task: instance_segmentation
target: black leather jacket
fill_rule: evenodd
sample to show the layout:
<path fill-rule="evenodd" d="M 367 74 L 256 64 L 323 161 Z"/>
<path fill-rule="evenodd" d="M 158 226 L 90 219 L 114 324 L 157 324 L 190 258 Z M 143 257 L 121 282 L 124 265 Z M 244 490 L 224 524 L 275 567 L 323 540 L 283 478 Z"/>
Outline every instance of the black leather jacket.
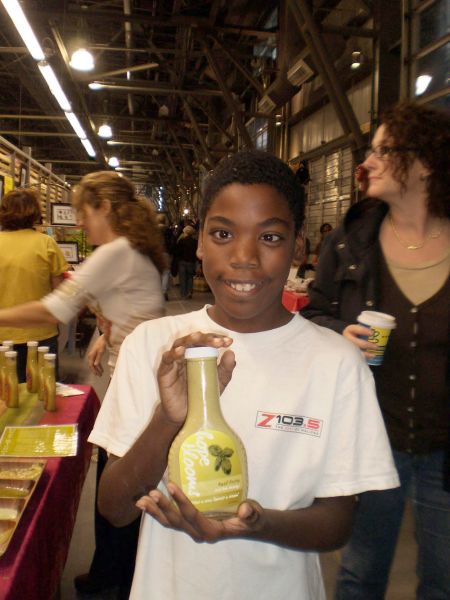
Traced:
<path fill-rule="evenodd" d="M 309 291 L 310 303 L 300 312 L 303 316 L 319 324 L 341 333 L 346 326 L 356 322 L 356 318 L 362 310 L 377 310 L 379 299 L 379 287 L 378 280 L 380 253 L 378 237 L 380 227 L 389 207 L 379 200 L 366 199 L 353 205 L 346 214 L 343 224 L 325 238 L 315 279 Z"/>

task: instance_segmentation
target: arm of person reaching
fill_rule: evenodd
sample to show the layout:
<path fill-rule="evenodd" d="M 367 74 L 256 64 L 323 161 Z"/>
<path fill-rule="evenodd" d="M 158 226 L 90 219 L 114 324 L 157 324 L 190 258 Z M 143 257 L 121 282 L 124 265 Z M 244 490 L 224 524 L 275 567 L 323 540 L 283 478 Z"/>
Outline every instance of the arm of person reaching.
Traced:
<path fill-rule="evenodd" d="M 29 326 L 38 326 L 42 324 L 53 324 L 59 322 L 41 301 L 33 301 L 0 310 L 0 326 L 26 327 Z"/>
<path fill-rule="evenodd" d="M 123 457 L 111 456 L 100 480 L 98 502 L 100 512 L 115 526 L 123 526 L 134 520 L 141 511 L 136 505 L 136 501 L 158 485 L 166 468 L 169 449 L 172 442 L 185 420 L 187 412 L 186 378 L 184 360 L 185 348 L 193 346 L 211 346 L 217 348 L 226 348 L 233 342 L 229 337 L 197 332 L 175 340 L 171 349 L 163 354 L 158 373 L 158 379 L 161 402 L 156 409 L 149 423 L 135 442 Z M 222 392 L 230 380 L 235 363 L 234 355 L 230 350 L 223 354 L 218 370 L 220 387 Z"/>

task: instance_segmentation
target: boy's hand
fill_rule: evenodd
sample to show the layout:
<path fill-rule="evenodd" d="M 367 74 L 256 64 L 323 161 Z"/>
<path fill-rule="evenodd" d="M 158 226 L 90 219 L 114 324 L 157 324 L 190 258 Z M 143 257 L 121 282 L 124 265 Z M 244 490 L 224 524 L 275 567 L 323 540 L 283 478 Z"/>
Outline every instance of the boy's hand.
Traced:
<path fill-rule="evenodd" d="M 231 345 L 233 339 L 216 334 L 208 334 L 196 332 L 175 340 L 171 349 L 163 354 L 157 375 L 161 399 L 161 405 L 165 418 L 176 424 L 182 424 L 185 420 L 187 412 L 187 387 L 185 363 L 184 356 L 186 348 L 192 347 L 207 346 L 218 348 L 225 348 Z M 222 393 L 231 378 L 235 363 L 234 353 L 229 350 L 224 353 L 218 366 L 218 373 L 220 393 Z"/>
<path fill-rule="evenodd" d="M 139 499 L 136 506 L 151 515 L 163 526 L 186 533 L 196 542 L 203 542 L 214 543 L 221 540 L 236 537 L 254 537 L 256 533 L 262 530 L 264 523 L 264 510 L 255 500 L 246 500 L 239 506 L 236 514 L 225 520 L 217 520 L 208 518 L 198 511 L 180 489 L 174 483 L 169 483 L 167 489 L 175 501 L 176 505 L 158 490 L 152 490 L 149 494 Z"/>

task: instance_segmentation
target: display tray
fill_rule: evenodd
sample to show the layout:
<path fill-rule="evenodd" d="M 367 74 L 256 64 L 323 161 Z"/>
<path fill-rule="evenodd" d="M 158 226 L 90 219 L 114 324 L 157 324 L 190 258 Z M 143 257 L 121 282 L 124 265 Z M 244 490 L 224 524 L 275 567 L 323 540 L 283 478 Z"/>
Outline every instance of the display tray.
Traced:
<path fill-rule="evenodd" d="M 2 556 L 6 551 L 23 514 L 27 504 L 32 495 L 45 467 L 46 461 L 33 459 L 23 459 L 16 458 L 12 459 L 0 459 L 0 556 Z"/>

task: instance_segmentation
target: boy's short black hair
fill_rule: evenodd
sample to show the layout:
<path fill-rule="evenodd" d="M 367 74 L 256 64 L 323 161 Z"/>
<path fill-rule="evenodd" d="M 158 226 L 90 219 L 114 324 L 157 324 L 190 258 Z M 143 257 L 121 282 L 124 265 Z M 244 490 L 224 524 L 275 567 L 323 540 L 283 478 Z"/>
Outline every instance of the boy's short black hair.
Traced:
<path fill-rule="evenodd" d="M 304 192 L 296 180 L 295 175 L 288 165 L 270 153 L 254 150 L 238 152 L 222 160 L 206 179 L 203 188 L 203 199 L 200 217 L 203 225 L 207 213 L 214 199 L 221 190 L 229 184 L 238 183 L 243 185 L 260 184 L 270 185 L 278 191 L 286 200 L 293 216 L 296 234 L 301 228 L 304 220 Z"/>

